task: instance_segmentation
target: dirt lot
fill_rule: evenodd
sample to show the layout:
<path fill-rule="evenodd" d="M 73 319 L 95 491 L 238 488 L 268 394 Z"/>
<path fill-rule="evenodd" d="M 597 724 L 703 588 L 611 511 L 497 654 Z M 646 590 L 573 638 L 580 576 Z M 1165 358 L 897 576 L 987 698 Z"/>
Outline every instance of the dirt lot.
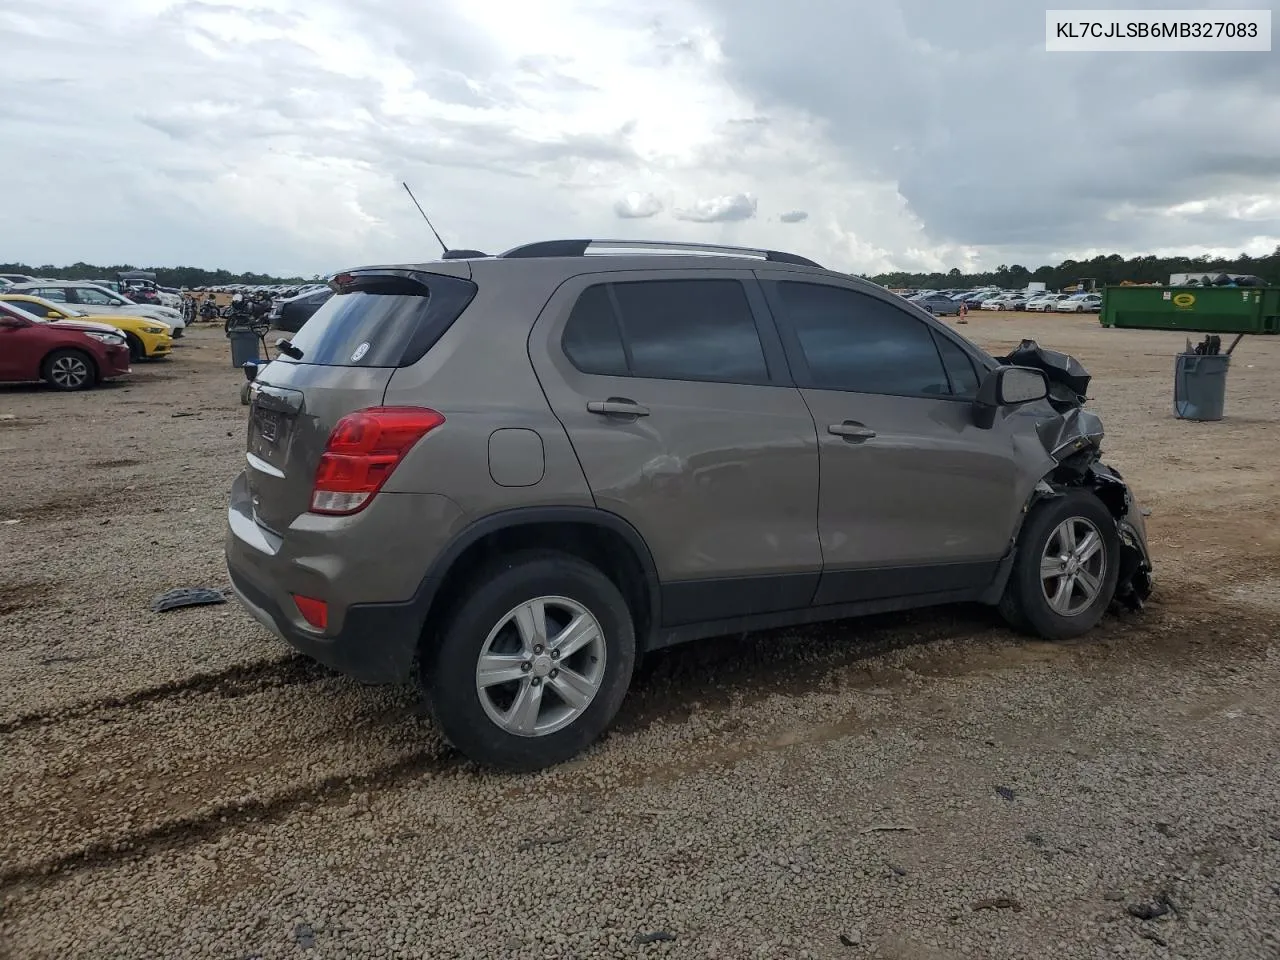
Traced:
<path fill-rule="evenodd" d="M 1280 389 L 1280 342 L 1248 338 L 1235 353 L 1225 422 L 1180 423 L 1170 413 L 1171 372 L 1181 335 L 1101 330 L 1095 317 L 972 315 L 964 333 L 1001 353 L 1024 335 L 1077 355 L 1094 375 L 1092 406 L 1106 418 L 1108 457 L 1149 505 L 1158 592 L 1144 615 L 1111 620 L 1084 642 L 1054 645 L 1022 641 L 981 610 L 949 610 L 725 640 L 662 654 L 638 681 L 615 732 L 581 760 L 532 778 L 483 775 L 444 748 L 408 691 L 363 688 L 293 656 L 232 604 L 152 615 L 148 601 L 170 586 L 226 585 L 221 552 L 224 494 L 241 462 L 244 414 L 221 332 L 196 326 L 164 364 L 140 366 L 130 382 L 79 396 L 0 386 L 0 757 L 0 958 L 85 957 L 759 957 L 1004 958 L 1189 957 L 1226 960 L 1280 956 L 1280 572 Z"/>

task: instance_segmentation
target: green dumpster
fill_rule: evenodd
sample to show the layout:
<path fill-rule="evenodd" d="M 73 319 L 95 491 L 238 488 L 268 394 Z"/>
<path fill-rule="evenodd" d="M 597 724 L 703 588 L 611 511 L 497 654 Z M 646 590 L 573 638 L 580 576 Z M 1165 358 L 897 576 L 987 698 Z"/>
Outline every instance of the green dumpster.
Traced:
<path fill-rule="evenodd" d="M 1280 286 L 1256 287 L 1176 287 L 1154 286 L 1108 286 L 1104 291 L 1099 321 L 1104 327 L 1195 332 L 1219 334 L 1280 334 Z"/>

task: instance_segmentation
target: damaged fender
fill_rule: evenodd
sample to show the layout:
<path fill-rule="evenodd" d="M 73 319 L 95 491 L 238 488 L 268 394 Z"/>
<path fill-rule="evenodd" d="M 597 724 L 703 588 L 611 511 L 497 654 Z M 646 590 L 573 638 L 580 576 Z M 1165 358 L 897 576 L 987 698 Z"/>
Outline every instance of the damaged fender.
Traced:
<path fill-rule="evenodd" d="M 1132 610 L 1141 610 L 1152 589 L 1152 569 L 1143 511 L 1119 471 L 1101 461 L 1101 444 L 1105 434 L 1100 417 L 1084 408 L 1090 375 L 1074 357 L 1041 348 L 1034 340 L 1025 340 L 1007 356 L 998 360 L 1003 364 L 1033 367 L 1043 371 L 1049 383 L 1049 401 L 1058 415 L 1039 421 L 1036 434 L 1056 465 L 1036 486 L 1023 511 L 1024 518 L 1037 501 L 1060 496 L 1072 489 L 1087 489 L 1097 496 L 1115 519 L 1121 547 L 1114 603 Z"/>

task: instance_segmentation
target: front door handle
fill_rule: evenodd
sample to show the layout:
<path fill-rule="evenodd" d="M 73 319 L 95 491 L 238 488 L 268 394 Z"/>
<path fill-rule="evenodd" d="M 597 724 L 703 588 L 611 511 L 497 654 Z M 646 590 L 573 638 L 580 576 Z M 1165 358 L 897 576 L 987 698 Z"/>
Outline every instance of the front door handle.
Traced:
<path fill-rule="evenodd" d="M 635 417 L 641 417 L 650 415 L 650 409 L 627 398 L 612 397 L 603 401 L 590 401 L 587 405 L 587 410 L 592 413 L 608 416 Z"/>
<path fill-rule="evenodd" d="M 833 435 L 839 436 L 851 442 L 860 442 L 876 437 L 875 431 L 858 422 L 848 421 L 828 425 L 828 432 Z"/>

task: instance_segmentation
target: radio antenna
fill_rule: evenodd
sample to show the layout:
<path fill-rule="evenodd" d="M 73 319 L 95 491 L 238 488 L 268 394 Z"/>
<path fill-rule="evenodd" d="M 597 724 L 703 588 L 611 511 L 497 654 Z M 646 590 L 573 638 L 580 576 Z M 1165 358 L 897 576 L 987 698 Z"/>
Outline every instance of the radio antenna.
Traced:
<path fill-rule="evenodd" d="M 447 254 L 449 250 L 432 224 L 427 215 L 407 184 L 402 181 L 402 185 L 423 217 L 435 237 L 440 244 L 443 252 Z"/>

